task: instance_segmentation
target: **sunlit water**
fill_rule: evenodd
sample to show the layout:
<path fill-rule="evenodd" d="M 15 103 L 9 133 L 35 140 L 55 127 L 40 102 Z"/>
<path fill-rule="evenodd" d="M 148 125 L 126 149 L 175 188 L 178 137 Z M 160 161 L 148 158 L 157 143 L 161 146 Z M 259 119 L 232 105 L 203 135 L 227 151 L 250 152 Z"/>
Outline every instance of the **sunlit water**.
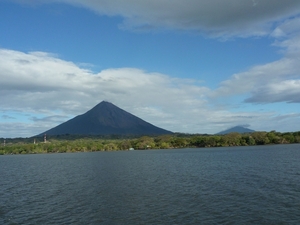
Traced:
<path fill-rule="evenodd" d="M 112 152 L 80 153 L 27 155 L 0 156 L 0 224 L 134 224 L 269 224 L 300 224 L 300 145 L 276 145 L 270 146 L 195 149 Z"/>

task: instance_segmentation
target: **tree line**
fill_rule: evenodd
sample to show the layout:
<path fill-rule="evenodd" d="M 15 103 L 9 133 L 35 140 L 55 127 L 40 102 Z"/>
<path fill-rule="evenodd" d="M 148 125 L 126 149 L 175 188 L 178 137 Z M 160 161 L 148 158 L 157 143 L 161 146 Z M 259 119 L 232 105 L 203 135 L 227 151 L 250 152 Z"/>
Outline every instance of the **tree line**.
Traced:
<path fill-rule="evenodd" d="M 0 138 L 1 145 L 0 150 L 0 155 L 9 154 L 26 154 L 49 153 L 82 152 L 105 151 L 113 151 L 135 149 L 135 150 L 156 149 L 188 148 L 215 147 L 246 146 L 276 144 L 283 144 L 300 143 L 300 132 L 292 132 L 282 133 L 274 131 L 269 132 L 256 132 L 245 134 L 235 133 L 231 133 L 224 135 L 213 135 L 187 134 L 177 133 L 173 135 L 152 136 L 132 137 L 108 136 L 101 136 L 97 137 L 93 136 L 88 137 L 67 135 L 60 135 L 48 137 L 45 143 L 43 137 L 29 138 L 22 138 L 6 139 Z"/>

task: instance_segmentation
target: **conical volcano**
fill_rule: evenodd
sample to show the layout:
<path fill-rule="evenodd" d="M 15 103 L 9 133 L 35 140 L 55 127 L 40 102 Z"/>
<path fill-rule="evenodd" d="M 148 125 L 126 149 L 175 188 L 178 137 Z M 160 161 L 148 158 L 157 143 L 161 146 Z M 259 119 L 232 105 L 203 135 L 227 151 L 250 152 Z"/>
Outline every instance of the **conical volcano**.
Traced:
<path fill-rule="evenodd" d="M 49 130 L 42 133 L 42 134 L 53 135 L 61 135 L 65 134 L 76 135 L 152 135 L 171 134 L 172 132 L 163 129 L 155 126 L 133 115 L 106 101 L 103 101 L 97 105 L 93 108 L 85 113 L 67 121 Z"/>
<path fill-rule="evenodd" d="M 222 135 L 232 133 L 232 132 L 244 134 L 242 133 L 251 133 L 255 132 L 255 130 L 249 129 L 245 127 L 241 126 L 236 126 L 234 127 L 233 127 L 229 129 L 222 131 L 216 134 L 217 135 Z"/>

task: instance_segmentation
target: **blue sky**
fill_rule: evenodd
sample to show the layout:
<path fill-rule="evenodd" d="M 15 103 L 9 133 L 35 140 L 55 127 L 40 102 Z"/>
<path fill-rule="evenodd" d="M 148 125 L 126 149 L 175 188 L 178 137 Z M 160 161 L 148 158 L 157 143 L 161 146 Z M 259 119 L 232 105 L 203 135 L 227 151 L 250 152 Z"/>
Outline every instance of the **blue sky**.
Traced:
<path fill-rule="evenodd" d="M 90 0 L 49 0 L 45 1 L 33 0 L 16 0 L 12 1 L 0 0 L 0 93 L 0 137 L 28 137 L 42 132 L 88 110 L 103 100 L 109 101 L 129 112 L 155 125 L 175 132 L 198 133 L 214 133 L 238 125 L 243 125 L 255 130 L 275 130 L 283 132 L 300 130 L 300 35 L 300 2 L 295 0 L 275 0 L 271 1 L 255 0 L 227 0 L 190 0 L 186 1 L 152 0 L 139 1 L 103 0 L 96 1 Z"/>

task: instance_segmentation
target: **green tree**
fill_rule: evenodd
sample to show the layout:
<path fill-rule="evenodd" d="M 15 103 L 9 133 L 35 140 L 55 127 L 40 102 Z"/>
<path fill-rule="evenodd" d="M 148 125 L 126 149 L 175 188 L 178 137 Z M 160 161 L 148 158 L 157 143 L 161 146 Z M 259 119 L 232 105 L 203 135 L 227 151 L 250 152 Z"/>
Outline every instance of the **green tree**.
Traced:
<path fill-rule="evenodd" d="M 136 147 L 138 149 L 150 149 L 155 148 L 155 143 L 153 138 L 152 137 L 144 136 L 142 137 L 137 140 Z"/>
<path fill-rule="evenodd" d="M 267 132 L 255 132 L 251 134 L 252 138 L 254 139 L 256 144 L 258 145 L 262 145 L 269 144 L 270 142 L 267 136 Z"/>
<path fill-rule="evenodd" d="M 227 134 L 223 136 L 223 140 L 222 141 L 225 145 L 226 146 L 239 146 L 241 145 L 241 141 L 242 137 L 241 134 L 240 134 L 236 132 L 232 132 L 232 133 Z"/>
<path fill-rule="evenodd" d="M 182 137 L 175 137 L 171 142 L 172 146 L 176 148 L 181 148 L 186 147 L 188 142 L 187 142 L 186 138 Z"/>

